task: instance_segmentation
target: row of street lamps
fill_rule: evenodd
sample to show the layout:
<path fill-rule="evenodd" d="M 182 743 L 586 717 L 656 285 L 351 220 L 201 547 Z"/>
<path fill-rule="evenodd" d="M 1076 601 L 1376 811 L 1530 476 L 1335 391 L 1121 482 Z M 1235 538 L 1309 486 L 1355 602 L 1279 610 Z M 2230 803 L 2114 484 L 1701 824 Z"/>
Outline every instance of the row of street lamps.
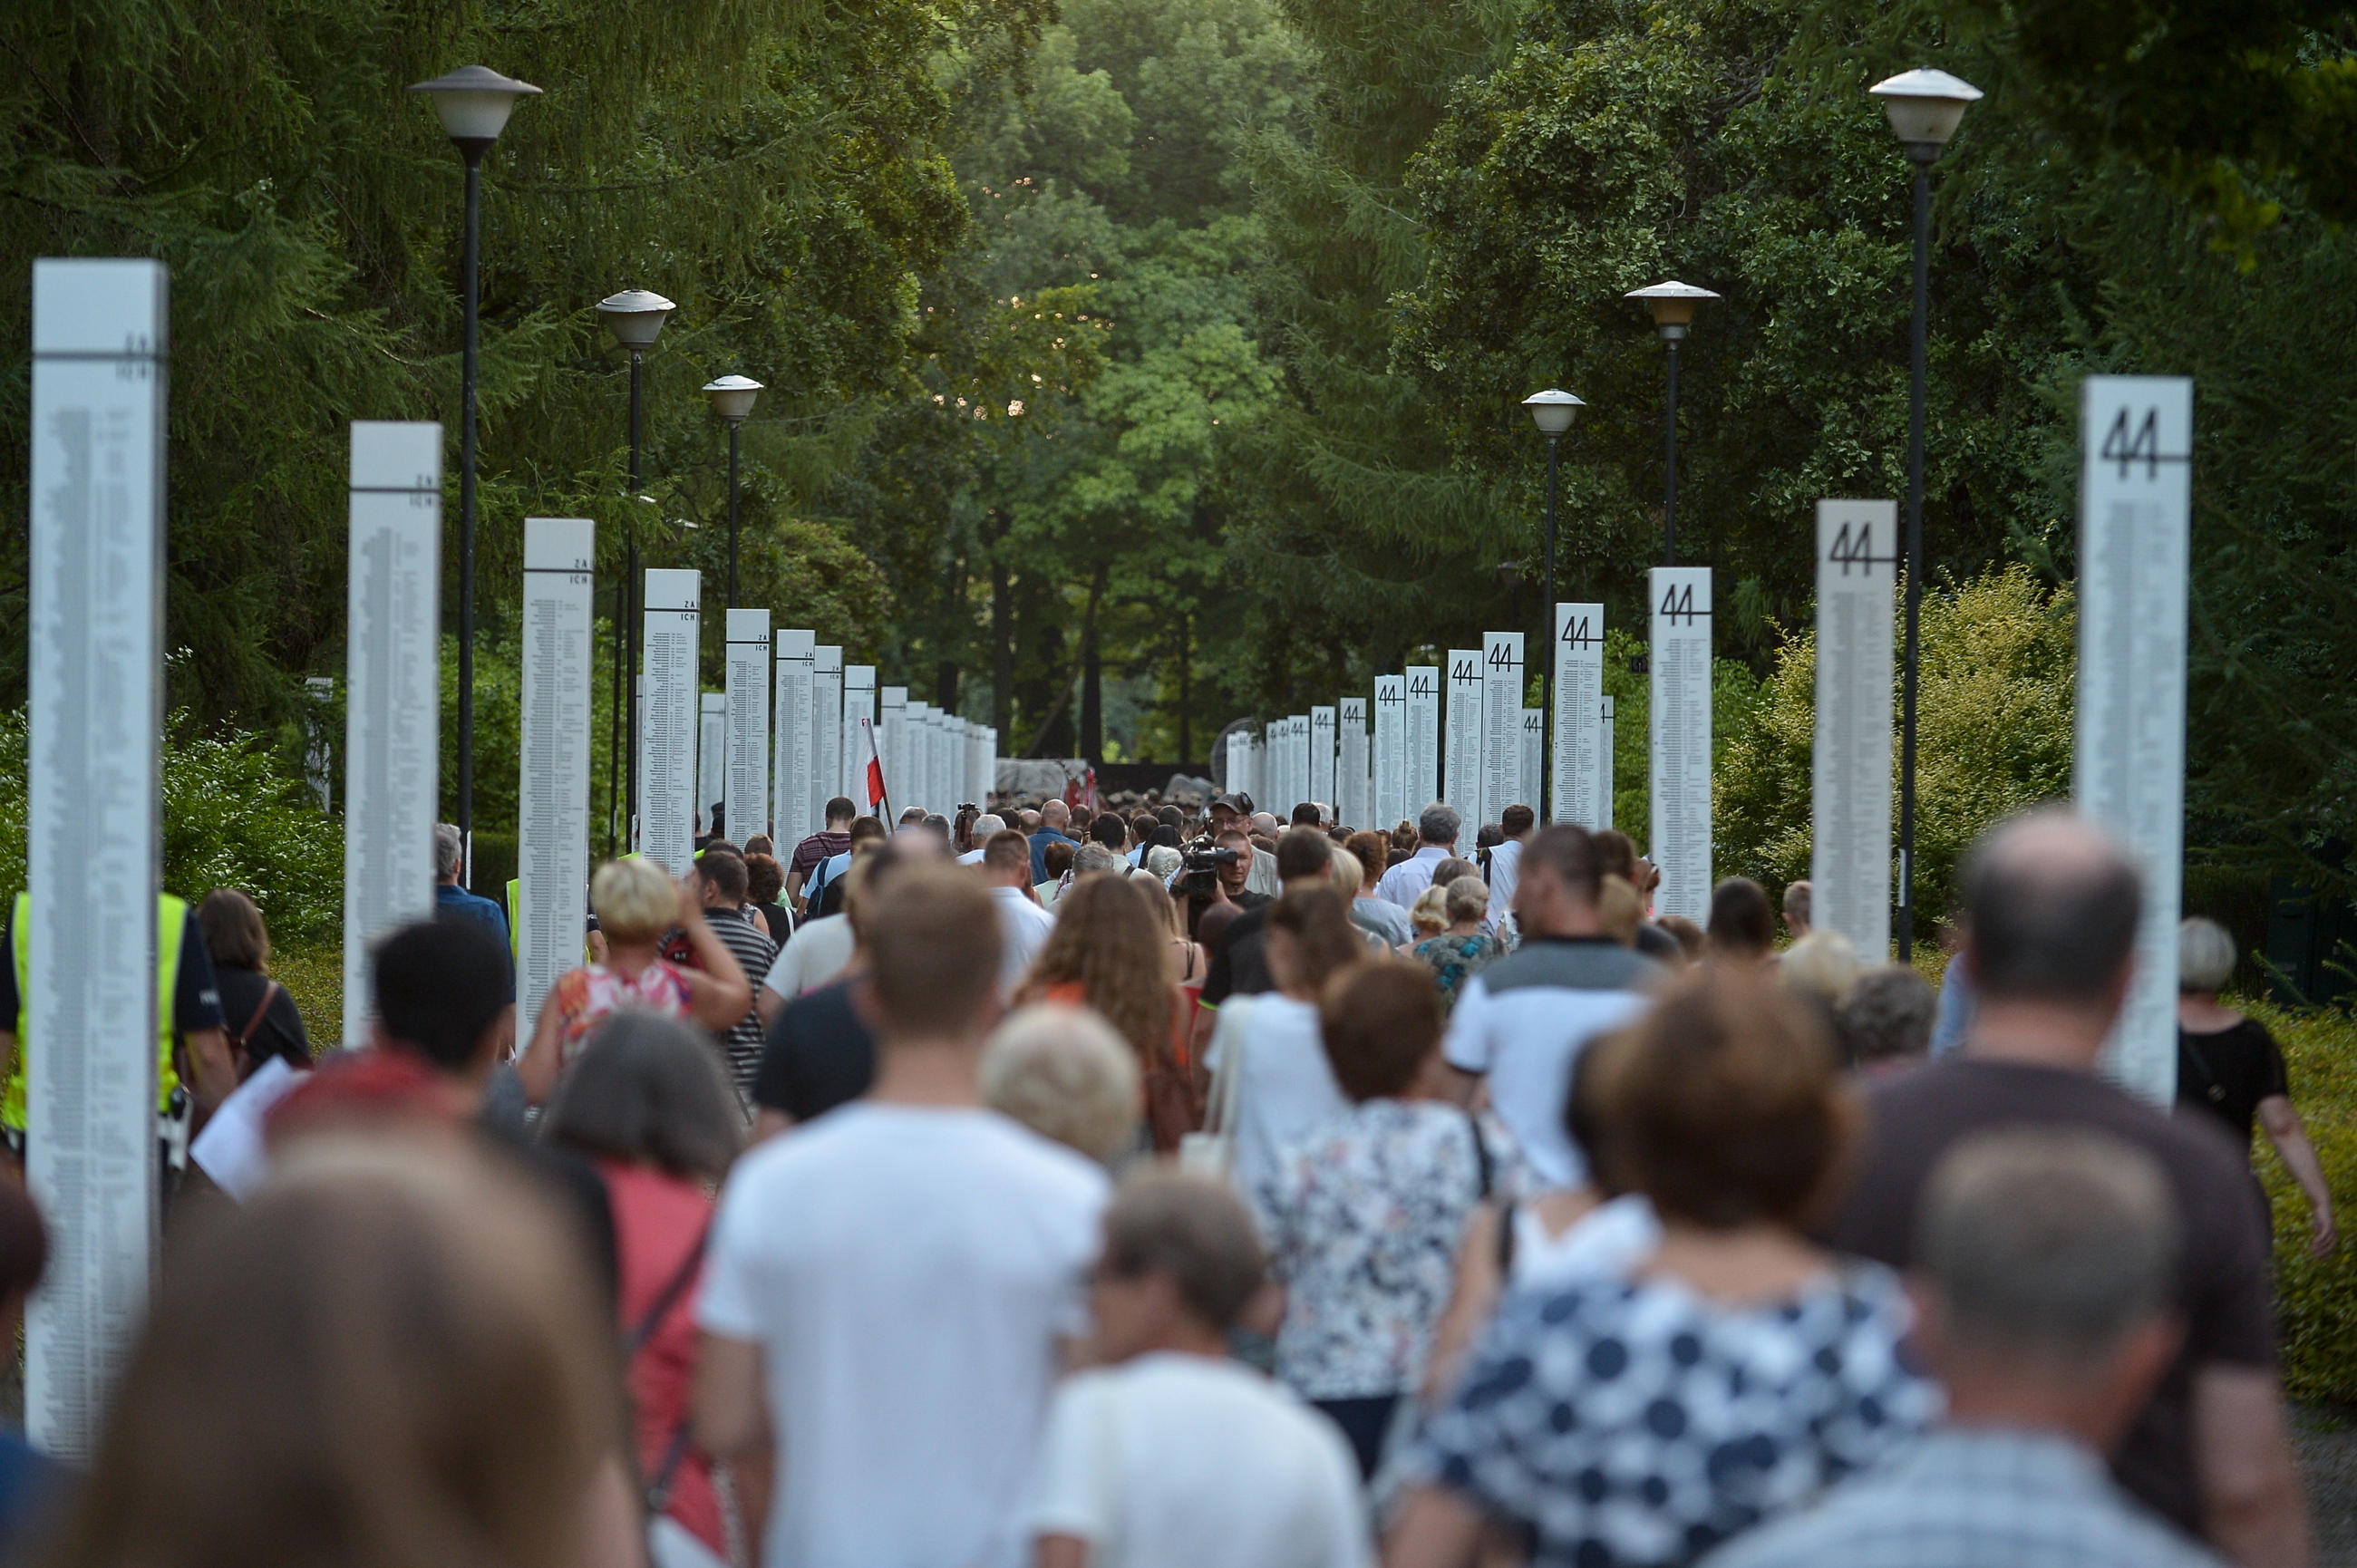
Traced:
<path fill-rule="evenodd" d="M 1898 949 L 1900 962 L 1912 961 L 1920 609 L 1923 578 L 1922 524 L 1930 223 L 1930 172 L 1981 91 L 1945 71 L 1920 69 L 1887 79 L 1868 91 L 1882 100 L 1890 125 L 1904 146 L 1913 169 L 1913 263 L 1908 492 L 1905 547 L 1906 583 L 1901 731 Z M 1664 347 L 1666 360 L 1664 424 L 1664 565 L 1675 566 L 1678 349 L 1701 304 L 1722 296 L 1673 279 L 1623 295 L 1646 303 Z M 1558 445 L 1585 403 L 1572 393 L 1551 388 L 1523 400 L 1547 446 L 1544 598 L 1539 647 L 1550 650 L 1542 664 L 1543 757 L 1553 757 L 1553 635 Z"/>
<path fill-rule="evenodd" d="M 471 883 L 475 589 L 480 165 L 520 100 L 542 93 L 541 88 L 471 64 L 408 89 L 427 95 L 465 166 L 465 208 L 462 265 L 463 329 L 460 439 L 460 605 L 456 822 L 467 849 L 466 879 Z M 626 523 L 626 572 L 617 589 L 612 766 L 620 774 L 625 823 L 636 816 L 636 698 L 626 675 L 635 652 L 634 617 L 639 564 L 634 518 Z M 635 498 L 641 491 L 641 360 L 675 306 L 650 290 L 630 289 L 600 300 L 597 308 L 615 340 L 629 352 L 630 368 L 629 492 Z M 764 386 L 742 375 L 727 375 L 700 389 L 729 433 L 727 605 L 736 604 L 738 585 L 739 433 Z M 618 792 L 609 778 L 609 804 Z M 609 850 L 616 832 L 609 822 Z"/>

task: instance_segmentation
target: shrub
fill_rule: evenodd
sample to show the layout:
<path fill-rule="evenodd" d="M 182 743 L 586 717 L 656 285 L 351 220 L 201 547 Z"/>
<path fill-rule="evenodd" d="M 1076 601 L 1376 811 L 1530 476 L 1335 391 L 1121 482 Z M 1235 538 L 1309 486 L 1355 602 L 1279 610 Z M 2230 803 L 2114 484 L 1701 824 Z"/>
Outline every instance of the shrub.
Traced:
<path fill-rule="evenodd" d="M 2071 792 L 2076 609 L 2069 589 L 2042 587 L 2025 566 L 1995 567 L 1966 583 L 1928 594 L 1922 602 L 1919 725 L 1916 895 L 1919 912 L 1936 919 L 1952 908 L 1954 869 L 1964 850 L 1989 824 L 2026 806 Z M 1722 875 L 1747 874 L 1775 890 L 1809 875 L 1814 662 L 1813 631 L 1803 631 L 1788 639 L 1740 733 L 1729 738 L 1715 776 L 1715 816 Z M 1899 686 L 1895 673 L 1893 761 L 1894 889 Z"/>
<path fill-rule="evenodd" d="M 185 713 L 167 720 L 161 765 L 164 886 L 193 902 L 216 886 L 236 886 L 253 896 L 276 940 L 335 942 L 341 933 L 343 846 L 341 822 L 322 813 L 307 789 L 275 768 L 269 737 L 242 733 L 215 737 L 196 734 Z M 0 896 L 10 896 L 26 884 L 27 714 L 21 708 L 0 714 Z"/>
<path fill-rule="evenodd" d="M 2348 1239 L 2357 1221 L 2357 1023 L 2345 1013 L 2322 1010 L 2287 1010 L 2244 1000 L 2236 1004 L 2266 1024 L 2283 1046 L 2293 1096 L 2323 1166 L 2345 1234 L 2341 1251 L 2321 1261 L 2309 1256 L 2308 1208 L 2305 1199 L 2263 1135 L 2257 1139 L 2255 1163 L 2269 1197 L 2275 1226 L 2278 1334 L 2286 1393 L 2294 1401 L 2345 1406 L 2357 1403 L 2357 1242 Z"/>

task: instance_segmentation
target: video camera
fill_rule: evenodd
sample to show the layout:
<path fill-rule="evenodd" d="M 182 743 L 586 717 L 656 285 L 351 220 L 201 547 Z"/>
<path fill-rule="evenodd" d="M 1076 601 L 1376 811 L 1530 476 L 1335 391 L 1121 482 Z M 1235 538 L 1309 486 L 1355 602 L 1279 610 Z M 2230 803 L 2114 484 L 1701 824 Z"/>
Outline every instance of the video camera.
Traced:
<path fill-rule="evenodd" d="M 1232 847 L 1221 847 L 1200 843 L 1183 848 L 1181 873 L 1175 884 L 1175 891 L 1183 897 L 1211 898 L 1218 895 L 1218 875 L 1221 867 L 1234 865 L 1239 859 L 1238 852 Z"/>

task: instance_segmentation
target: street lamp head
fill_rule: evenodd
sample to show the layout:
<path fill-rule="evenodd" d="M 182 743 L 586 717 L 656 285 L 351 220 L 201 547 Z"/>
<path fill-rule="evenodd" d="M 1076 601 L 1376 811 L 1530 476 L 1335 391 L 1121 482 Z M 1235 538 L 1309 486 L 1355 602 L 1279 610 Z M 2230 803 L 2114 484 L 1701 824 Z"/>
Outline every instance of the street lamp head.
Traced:
<path fill-rule="evenodd" d="M 1568 430 L 1584 403 L 1578 397 L 1552 387 L 1523 400 L 1523 403 L 1540 432 L 1550 440 L 1555 440 Z"/>
<path fill-rule="evenodd" d="M 1501 588 L 1511 593 L 1520 582 L 1522 564 L 1516 561 L 1508 559 L 1500 561 L 1494 568 Z"/>
<path fill-rule="evenodd" d="M 765 390 L 763 384 L 744 376 L 732 374 L 711 381 L 701 389 L 707 398 L 715 415 L 732 425 L 740 424 L 749 415 L 761 391 Z"/>
<path fill-rule="evenodd" d="M 1643 301 L 1648 306 L 1662 338 L 1673 342 L 1684 338 L 1701 302 L 1721 298 L 1714 292 L 1673 280 L 1628 293 L 1624 297 Z"/>
<path fill-rule="evenodd" d="M 541 94 L 542 89 L 479 65 L 468 65 L 434 80 L 411 85 L 409 92 L 429 94 L 447 135 L 467 154 L 477 156 L 499 137 L 518 99 Z"/>
<path fill-rule="evenodd" d="M 635 352 L 652 346 L 671 311 L 675 308 L 673 302 L 650 291 L 631 288 L 599 301 L 597 307 L 603 321 L 619 344 Z"/>
<path fill-rule="evenodd" d="M 1968 106 L 1984 96 L 1981 91 L 1948 72 L 1920 68 L 1888 79 L 1868 90 L 1883 101 L 1890 124 L 1914 161 L 1926 164 L 1936 161 L 1945 145 L 1955 133 Z"/>

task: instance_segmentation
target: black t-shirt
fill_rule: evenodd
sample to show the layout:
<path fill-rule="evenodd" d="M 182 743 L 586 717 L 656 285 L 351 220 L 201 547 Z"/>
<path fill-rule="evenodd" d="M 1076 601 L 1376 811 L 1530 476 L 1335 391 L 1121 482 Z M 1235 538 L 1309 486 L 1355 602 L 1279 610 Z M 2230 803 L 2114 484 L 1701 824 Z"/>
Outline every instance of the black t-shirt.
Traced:
<path fill-rule="evenodd" d="M 1232 995 L 1254 995 L 1275 989 L 1265 961 L 1265 929 L 1268 908 L 1274 901 L 1268 895 L 1246 892 L 1233 897 L 1243 911 L 1229 920 L 1211 945 L 1209 967 L 1200 998 L 1202 1004 L 1215 1007 Z"/>
<path fill-rule="evenodd" d="M 2177 1103 L 2180 1110 L 2194 1106 L 2215 1117 L 2235 1140 L 2247 1163 L 2259 1101 L 2272 1096 L 2288 1096 L 2287 1075 L 2280 1049 L 2264 1025 L 2246 1017 L 2225 1031 L 2197 1034 L 2179 1029 Z"/>
<path fill-rule="evenodd" d="M 875 1081 L 877 1060 L 874 1033 L 866 1010 L 869 1004 L 865 977 L 856 977 L 809 991 L 790 1003 L 770 1025 L 752 1088 L 755 1106 L 778 1111 L 802 1123 L 866 1093 Z"/>
<path fill-rule="evenodd" d="M 243 1031 L 244 1071 L 254 1070 L 274 1057 L 284 1058 L 293 1069 L 307 1069 L 315 1061 L 296 1004 L 282 984 L 272 991 L 272 982 L 253 970 L 222 963 L 214 972 L 225 1027 L 233 1033 Z M 264 994 L 269 996 L 268 1006 L 264 1008 Z"/>
<path fill-rule="evenodd" d="M 2184 1238 L 2170 1304 L 2186 1325 L 2182 1347 L 2113 1460 L 2120 1485 L 2149 1508 L 2198 1536 L 2201 1496 L 2192 1448 L 2191 1387 L 2194 1369 L 2212 1362 L 2263 1369 L 2275 1366 L 2269 1238 L 2247 1169 L 2213 1123 L 2169 1116 L 2090 1073 L 1965 1058 L 1953 1058 L 1868 1081 L 1867 1126 L 1844 1209 L 1828 1240 L 1835 1248 L 1902 1269 L 1917 1263 L 1915 1227 L 1921 1191 L 1949 1146 L 1973 1133 L 2015 1125 L 2088 1130 L 2139 1146 L 2157 1158 L 2176 1198 Z"/>

